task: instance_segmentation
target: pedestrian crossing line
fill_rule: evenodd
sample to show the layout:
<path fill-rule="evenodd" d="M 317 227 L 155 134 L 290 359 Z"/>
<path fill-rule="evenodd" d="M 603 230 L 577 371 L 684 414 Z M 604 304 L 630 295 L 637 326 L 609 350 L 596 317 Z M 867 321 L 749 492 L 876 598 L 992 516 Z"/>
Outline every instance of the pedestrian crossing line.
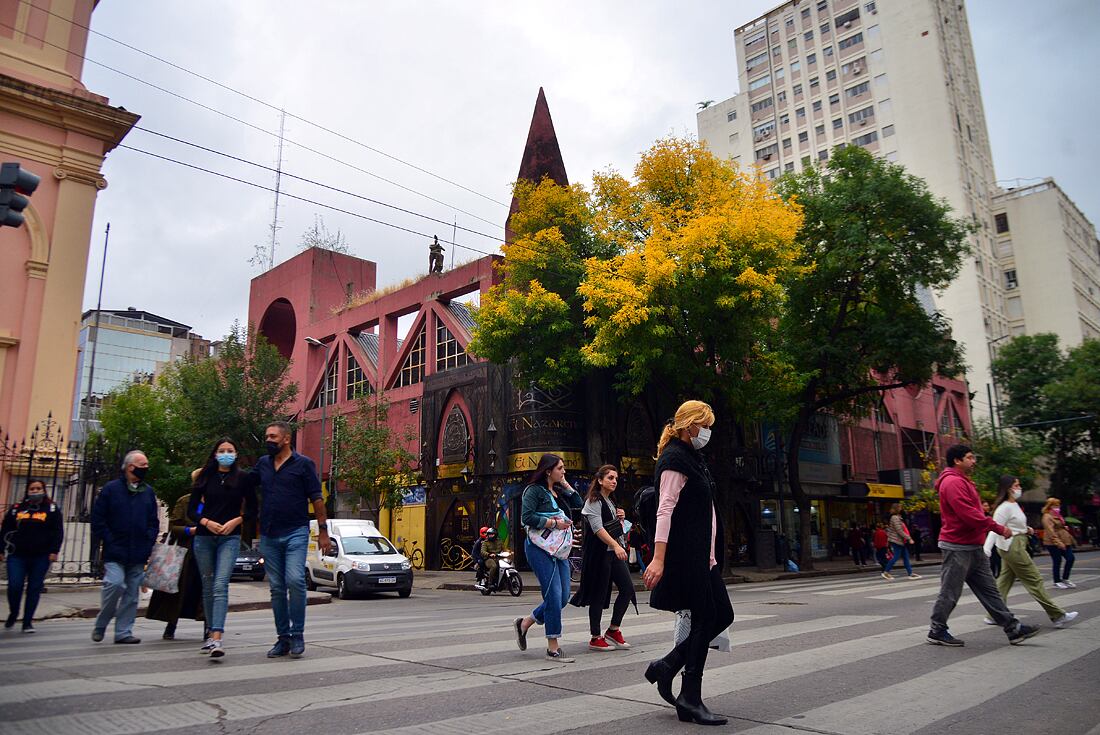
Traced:
<path fill-rule="evenodd" d="M 729 588 L 731 592 L 743 592 L 747 593 L 760 592 L 792 593 L 805 592 L 859 585 L 864 585 L 874 580 L 865 576 L 861 576 L 857 578 L 849 578 L 839 581 L 834 578 L 827 581 L 816 580 L 794 581 L 785 584 L 767 585 L 746 584 L 740 585 L 734 585 Z M 877 574 L 873 579 L 882 579 Z"/>
<path fill-rule="evenodd" d="M 879 576 L 857 589 L 827 591 L 814 594 L 828 596 L 835 596 L 877 591 L 886 588 L 895 588 L 895 586 L 904 586 L 904 591 L 889 594 L 884 597 L 889 598 L 896 594 L 899 600 L 906 597 L 915 597 L 927 594 L 931 587 L 939 587 L 939 577 L 923 577 L 918 580 L 912 580 L 905 577 L 899 577 L 892 581 L 886 580 Z M 871 597 L 871 599 L 884 599 L 881 597 Z"/>
<path fill-rule="evenodd" d="M 947 665 L 932 672 L 883 688 L 807 711 L 772 724 L 741 731 L 740 735 L 790 735 L 790 727 L 856 735 L 875 735 L 886 731 L 900 735 L 917 731 L 968 710 L 1030 682 L 1060 667 L 1092 653 L 1100 647 L 1100 619 L 1094 619 L 1066 632 L 1034 639 L 1023 648 L 1006 647 Z"/>
<path fill-rule="evenodd" d="M 1052 596 L 1052 600 L 1062 608 L 1068 610 L 1073 607 L 1079 605 L 1100 602 L 1100 586 L 1067 594 L 1061 594 L 1056 596 Z M 1012 607 L 1015 609 L 1034 611 L 1043 609 L 1037 602 L 1033 601 Z"/>
<path fill-rule="evenodd" d="M 360 682 L 330 684 L 314 688 L 223 698 L 203 703 L 222 713 L 222 722 L 289 714 L 306 709 L 328 708 L 395 698 L 427 695 L 491 685 L 505 681 L 526 681 L 578 671 L 622 666 L 632 658 L 648 659 L 667 651 L 672 640 L 662 640 L 632 649 L 624 654 L 581 656 L 577 664 L 568 666 L 530 659 L 467 669 L 435 670 L 431 673 L 385 678 L 385 687 L 365 695 Z M 297 662 L 289 667 L 276 664 L 212 668 L 187 672 L 163 672 L 64 682 L 58 687 L 53 681 L 0 688 L 0 704 L 40 700 L 54 696 L 75 696 L 136 691 L 144 689 L 270 678 L 272 671 L 279 671 L 281 677 L 338 672 L 393 665 L 399 657 L 394 655 L 362 655 Z M 813 621 L 750 629 L 736 634 L 732 645 L 737 646 L 885 620 L 891 616 L 836 616 Z M 102 716 L 103 733 L 123 734 L 153 731 L 150 724 L 136 710 L 115 710 L 80 716 L 84 718 Z M 67 733 L 69 714 L 52 718 L 51 726 Z M 658 632 L 672 634 L 669 620 L 662 623 Z M 404 661 L 411 658 L 410 652 L 394 652 Z M 565 636 L 575 643 L 587 636 Z M 21 733 L 40 732 L 32 729 L 10 731 Z M 9 732 L 8 728 L 0 723 L 0 732 Z M 428 661 L 450 656 L 429 656 Z M 197 723 L 210 724 L 215 718 Z M 425 655 L 422 649 L 415 652 L 420 656 Z"/>
<path fill-rule="evenodd" d="M 931 593 L 933 596 L 938 595 L 939 584 L 940 580 L 936 578 L 930 581 L 934 583 L 934 587 L 930 590 L 923 588 L 916 590 L 907 590 L 899 592 L 880 595 L 869 596 L 869 599 L 888 600 L 896 600 L 922 597 Z M 1084 575 L 1079 579 L 1083 582 L 1097 579 L 1098 575 Z M 964 597 L 970 595 L 969 603 L 975 601 L 971 593 L 964 592 Z M 1017 585 L 1012 589 L 1017 590 L 1022 590 L 1021 586 Z M 968 588 L 964 586 L 964 590 L 968 590 Z M 1045 581 L 1045 584 L 1050 584 Z"/>
<path fill-rule="evenodd" d="M 630 717 L 656 713 L 668 713 L 670 708 L 660 698 L 654 686 L 644 682 L 609 690 L 597 695 L 584 693 L 544 703 L 514 707 L 383 730 L 371 730 L 360 735 L 452 735 L 458 733 L 480 732 L 495 735 L 524 735 L 531 731 L 531 723 L 537 722 L 540 735 L 544 735 L 614 722 Z M 852 640 L 818 648 L 708 669 L 704 678 L 704 696 L 709 698 L 788 679 L 920 645 L 928 627 L 921 626 Z M 954 621 L 953 628 L 960 632 L 984 628 L 979 617 L 971 616 L 966 620 Z"/>

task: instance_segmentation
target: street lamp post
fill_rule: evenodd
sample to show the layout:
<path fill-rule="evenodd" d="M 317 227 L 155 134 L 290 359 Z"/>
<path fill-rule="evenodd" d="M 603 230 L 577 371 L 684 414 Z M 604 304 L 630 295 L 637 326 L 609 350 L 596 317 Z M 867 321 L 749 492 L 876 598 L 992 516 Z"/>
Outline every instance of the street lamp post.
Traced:
<path fill-rule="evenodd" d="M 327 412 L 327 377 L 329 366 L 329 345 L 314 338 L 306 336 L 305 340 L 308 344 L 314 347 L 322 347 L 324 351 L 323 377 L 321 389 L 321 424 L 320 433 L 319 474 L 323 479 L 325 448 L 325 436 Z"/>
<path fill-rule="evenodd" d="M 998 424 L 1003 423 L 1000 417 L 999 394 L 995 381 L 993 384 L 987 383 L 987 400 L 989 403 L 989 407 L 991 419 L 991 427 L 994 438 L 999 440 L 999 431 Z M 992 363 L 996 358 L 996 351 L 993 346 L 1002 341 L 1011 337 L 1010 333 L 991 339 L 987 339 L 987 348 L 989 352 L 990 366 L 990 373 L 992 373 Z"/>

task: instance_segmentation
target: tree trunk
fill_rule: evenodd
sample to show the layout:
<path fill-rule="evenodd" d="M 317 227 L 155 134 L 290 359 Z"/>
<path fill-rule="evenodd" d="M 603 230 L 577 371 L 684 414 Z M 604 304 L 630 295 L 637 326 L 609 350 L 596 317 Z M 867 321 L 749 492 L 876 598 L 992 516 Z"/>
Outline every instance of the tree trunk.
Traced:
<path fill-rule="evenodd" d="M 802 440 L 813 414 L 804 410 L 799 412 L 788 443 L 787 450 L 788 479 L 792 495 L 799 510 L 799 523 L 798 536 L 800 543 L 799 568 L 805 572 L 814 569 L 811 544 L 812 521 L 810 500 L 802 488 L 799 469 L 799 452 Z M 781 560 L 784 567 L 786 560 Z"/>

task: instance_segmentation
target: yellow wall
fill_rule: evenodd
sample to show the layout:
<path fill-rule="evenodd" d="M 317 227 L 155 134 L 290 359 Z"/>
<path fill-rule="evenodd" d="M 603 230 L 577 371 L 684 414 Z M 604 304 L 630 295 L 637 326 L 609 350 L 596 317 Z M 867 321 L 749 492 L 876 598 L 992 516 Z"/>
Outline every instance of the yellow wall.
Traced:
<path fill-rule="evenodd" d="M 408 546 L 407 550 L 411 555 L 412 549 L 422 549 L 426 555 L 426 505 L 422 504 L 401 507 L 387 514 L 389 531 L 383 531 L 400 551 L 405 551 L 404 546 Z"/>

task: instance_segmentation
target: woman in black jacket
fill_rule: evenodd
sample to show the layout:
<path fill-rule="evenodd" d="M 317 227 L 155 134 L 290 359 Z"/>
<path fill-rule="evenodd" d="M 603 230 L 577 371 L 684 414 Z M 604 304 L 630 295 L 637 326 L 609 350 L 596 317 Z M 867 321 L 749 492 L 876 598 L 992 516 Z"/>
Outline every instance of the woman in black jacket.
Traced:
<path fill-rule="evenodd" d="M 630 602 L 635 600 L 633 583 L 627 564 L 626 538 L 623 529 L 624 511 L 615 507 L 609 497 L 616 487 L 618 478 L 617 468 L 612 465 L 603 465 L 597 470 L 590 487 L 582 513 L 587 525 L 583 549 L 580 586 L 569 602 L 576 607 L 588 606 L 591 636 L 589 650 L 607 651 L 630 648 L 619 628 Z M 618 588 L 609 628 L 601 634 L 603 610 L 610 606 L 612 583 Z"/>
<path fill-rule="evenodd" d="M 725 725 L 727 720 L 710 712 L 701 700 L 701 683 L 710 640 L 732 623 L 734 615 L 718 561 L 724 536 L 714 501 L 714 486 L 700 451 L 709 441 L 714 415 L 710 405 L 690 399 L 679 407 L 674 418 L 667 423 L 659 441 L 655 480 L 660 493 L 653 558 L 644 575 L 645 584 L 652 592 L 649 604 L 656 609 L 670 611 L 691 610 L 691 628 L 688 637 L 663 658 L 651 663 L 645 673 L 647 680 L 656 684 L 662 697 L 675 706 L 680 721 L 709 725 Z M 679 697 L 672 697 L 672 681 L 681 667 L 684 671 Z"/>
<path fill-rule="evenodd" d="M 22 632 L 34 633 L 33 618 L 50 564 L 56 560 L 63 540 L 63 525 L 61 513 L 46 494 L 45 482 L 32 479 L 28 484 L 24 499 L 5 513 L 0 530 L 0 560 L 7 559 L 9 615 L 5 622 L 5 629 L 11 629 L 18 619 L 25 585 L 26 587 L 26 603 L 23 612 Z"/>
<path fill-rule="evenodd" d="M 146 617 L 155 620 L 164 621 L 166 625 L 162 638 L 166 640 L 174 640 L 178 622 L 181 617 L 196 620 L 204 620 L 201 579 L 191 544 L 197 528 L 187 515 L 191 494 L 186 494 L 178 499 L 169 518 L 169 534 L 176 543 L 188 549 L 179 580 L 178 592 L 168 593 L 157 590 L 153 591 L 147 608 Z M 204 642 L 207 637 L 204 625 Z"/>

